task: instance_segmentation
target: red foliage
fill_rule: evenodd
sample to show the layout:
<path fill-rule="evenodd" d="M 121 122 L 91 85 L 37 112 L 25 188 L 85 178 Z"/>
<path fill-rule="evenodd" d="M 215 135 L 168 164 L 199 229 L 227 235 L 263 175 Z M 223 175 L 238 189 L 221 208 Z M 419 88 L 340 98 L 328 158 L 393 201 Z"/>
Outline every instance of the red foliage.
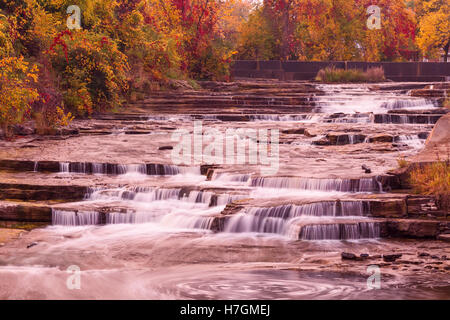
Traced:
<path fill-rule="evenodd" d="M 50 47 L 47 51 L 47 53 L 51 51 L 51 52 L 55 52 L 54 50 L 56 46 L 61 45 L 63 49 L 67 63 L 69 62 L 68 57 L 68 48 L 66 43 L 64 39 L 63 40 L 63 36 L 67 35 L 71 37 L 72 37 L 72 32 L 69 30 L 65 30 L 59 33 L 58 33 L 56 37 L 54 37 L 53 41 Z"/>
<path fill-rule="evenodd" d="M 217 5 L 214 0 L 172 0 L 173 5 L 179 10 L 181 15 L 183 28 L 192 32 L 191 37 L 191 41 L 187 44 L 185 49 L 194 57 L 198 57 L 201 53 L 202 49 L 212 36 L 214 31 L 214 27 L 217 21 Z"/>
<path fill-rule="evenodd" d="M 110 45 L 110 42 L 108 38 L 106 37 L 102 37 L 100 44 L 100 48 L 103 48 L 104 45 Z"/>

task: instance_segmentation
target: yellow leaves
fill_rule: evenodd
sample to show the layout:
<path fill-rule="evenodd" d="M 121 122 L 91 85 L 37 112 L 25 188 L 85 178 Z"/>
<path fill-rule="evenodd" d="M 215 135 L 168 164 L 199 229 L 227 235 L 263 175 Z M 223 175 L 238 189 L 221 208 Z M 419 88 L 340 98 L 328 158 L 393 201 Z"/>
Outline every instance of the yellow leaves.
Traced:
<path fill-rule="evenodd" d="M 243 23 L 245 23 L 254 5 L 251 1 L 247 0 L 226 0 L 220 3 L 219 2 L 218 19 L 218 32 L 219 36 L 225 39 L 232 40 L 237 37 L 238 37 L 239 29 Z"/>
<path fill-rule="evenodd" d="M 73 35 L 69 40 L 68 36 L 64 38 L 68 53 L 68 59 L 66 60 L 63 50 L 57 51 L 57 55 L 52 55 L 52 64 L 61 77 L 61 87 L 64 93 L 63 98 L 66 108 L 73 111 L 79 115 L 91 114 L 95 109 L 116 107 L 120 102 L 121 95 L 127 88 L 127 80 L 126 73 L 128 69 L 127 56 L 118 50 L 116 43 L 113 39 L 91 31 L 85 30 L 81 30 Z"/>
<path fill-rule="evenodd" d="M 55 124 L 59 126 L 67 126 L 74 118 L 74 117 L 71 112 L 69 112 L 66 114 L 65 114 L 63 109 L 58 106 L 56 109 L 56 117 Z"/>
<path fill-rule="evenodd" d="M 417 39 L 417 44 L 424 54 L 429 57 L 434 57 L 438 56 L 438 49 L 442 48 L 449 44 L 450 40 L 450 4 L 447 2 L 437 7 L 437 1 L 422 1 L 421 14 L 419 18 L 419 33 Z"/>
<path fill-rule="evenodd" d="M 7 126 L 19 122 L 26 116 L 30 109 L 30 104 L 38 98 L 37 90 L 31 86 L 31 81 L 29 80 L 37 81 L 37 66 L 30 67 L 28 62 L 24 61 L 24 59 L 21 55 L 20 57 L 9 57 L 0 59 L 0 123 Z"/>

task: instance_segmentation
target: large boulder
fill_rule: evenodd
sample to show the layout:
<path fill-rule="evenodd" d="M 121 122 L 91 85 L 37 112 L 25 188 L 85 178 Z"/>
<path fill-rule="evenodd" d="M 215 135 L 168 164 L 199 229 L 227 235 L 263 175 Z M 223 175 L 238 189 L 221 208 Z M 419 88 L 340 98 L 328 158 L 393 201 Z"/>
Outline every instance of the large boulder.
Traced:
<path fill-rule="evenodd" d="M 448 144 L 450 141 L 450 114 L 447 114 L 439 119 L 435 125 L 432 131 L 428 137 L 426 143 L 427 146 L 435 144 L 440 144 L 444 143 Z"/>
<path fill-rule="evenodd" d="M 425 147 L 420 153 L 413 157 L 411 157 L 411 162 L 416 163 L 426 163 L 441 160 L 446 160 L 448 157 L 448 150 L 450 150 L 450 113 L 441 117 L 436 123 L 432 131 L 428 137 L 426 141 Z"/>

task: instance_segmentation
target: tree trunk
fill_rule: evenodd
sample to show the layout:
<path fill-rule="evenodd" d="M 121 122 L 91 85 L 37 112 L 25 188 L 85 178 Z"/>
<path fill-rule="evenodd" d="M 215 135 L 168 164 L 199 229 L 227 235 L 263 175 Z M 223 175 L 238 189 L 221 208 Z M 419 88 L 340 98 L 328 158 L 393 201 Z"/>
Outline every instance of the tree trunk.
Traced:
<path fill-rule="evenodd" d="M 284 0 L 284 6 L 282 16 L 283 25 L 282 36 L 281 60 L 288 60 L 289 54 L 290 27 L 289 14 L 290 4 L 290 0 Z"/>
<path fill-rule="evenodd" d="M 444 48 L 444 62 L 447 62 L 448 60 L 448 53 L 450 45 L 450 42 L 448 42 L 446 46 Z"/>

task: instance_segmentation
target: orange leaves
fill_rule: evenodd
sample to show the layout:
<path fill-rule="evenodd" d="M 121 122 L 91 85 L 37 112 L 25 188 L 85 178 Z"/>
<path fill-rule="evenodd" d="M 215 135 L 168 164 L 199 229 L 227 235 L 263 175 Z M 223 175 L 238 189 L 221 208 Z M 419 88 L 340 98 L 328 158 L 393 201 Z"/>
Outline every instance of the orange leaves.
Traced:
<path fill-rule="evenodd" d="M 36 89 L 32 85 L 37 79 L 37 74 L 38 70 L 36 66 L 30 67 L 29 63 L 25 61 L 21 55 L 20 57 L 7 57 L 0 60 L 0 124 L 7 129 L 9 125 L 20 122 L 26 117 L 29 116 L 30 104 L 38 98 L 38 94 Z"/>
<path fill-rule="evenodd" d="M 57 71 L 60 78 L 60 87 L 63 92 L 63 100 L 66 106 L 69 110 L 73 110 L 79 115 L 90 115 L 94 110 L 98 110 L 116 107 L 120 102 L 121 97 L 123 93 L 128 87 L 127 83 L 128 81 L 126 74 L 128 70 L 128 66 L 127 57 L 121 52 L 118 49 L 115 41 L 108 37 L 83 30 L 77 32 L 71 33 L 71 37 L 64 40 L 64 58 L 62 52 L 52 51 L 51 60 L 54 70 Z"/>
<path fill-rule="evenodd" d="M 404 0 L 379 0 L 375 2 L 371 0 L 266 0 L 259 18 L 266 20 L 266 24 L 271 25 L 271 36 L 275 39 L 272 45 L 278 47 L 278 52 L 274 59 L 287 58 L 305 60 L 362 60 L 369 61 L 402 59 L 401 53 L 413 49 L 414 43 L 415 22 L 412 11 L 407 8 Z M 366 25 L 367 16 L 366 9 L 374 3 L 381 8 L 382 30 L 369 30 Z M 264 51 L 260 46 L 257 51 Z M 423 0 L 427 1 L 440 1 L 438 0 Z M 262 25 L 261 21 L 256 23 Z"/>
<path fill-rule="evenodd" d="M 450 43 L 450 4 L 448 1 L 434 0 L 422 0 L 418 2 L 418 24 L 419 32 L 417 40 L 417 44 L 424 55 L 428 58 L 437 58 L 443 50 L 445 60 L 447 59 Z"/>

